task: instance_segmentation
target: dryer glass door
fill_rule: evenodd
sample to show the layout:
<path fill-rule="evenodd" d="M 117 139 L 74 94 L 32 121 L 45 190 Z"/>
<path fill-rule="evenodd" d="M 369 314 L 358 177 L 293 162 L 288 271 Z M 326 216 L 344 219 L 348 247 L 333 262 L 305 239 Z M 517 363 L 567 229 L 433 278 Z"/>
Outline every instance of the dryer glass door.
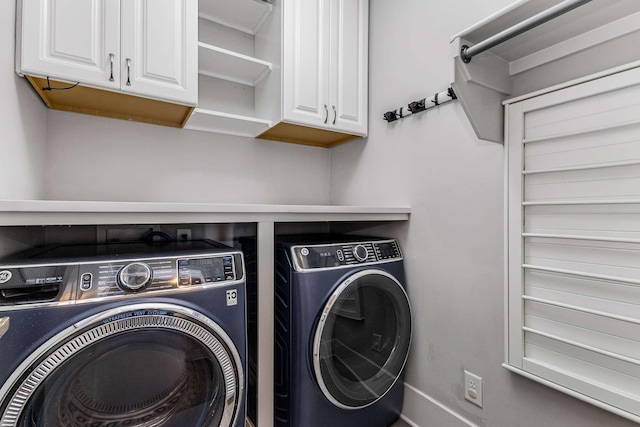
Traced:
<path fill-rule="evenodd" d="M 32 360 L 26 360 L 18 370 L 14 385 L 4 400 L 0 425 L 85 427 L 90 426 L 157 426 L 172 427 L 233 426 L 242 389 L 242 374 L 237 353 L 222 329 L 210 319 L 194 316 L 192 311 L 173 304 L 136 304 L 101 313 L 56 335 L 36 351 Z"/>
<path fill-rule="evenodd" d="M 365 407 L 375 402 L 387 393 L 400 377 L 407 358 L 412 334 L 411 312 L 408 298 L 401 284 L 392 276 L 380 270 L 365 270 L 352 275 L 340 285 L 329 299 L 321 314 L 314 336 L 313 363 L 317 382 L 325 395 L 333 404 L 342 408 L 351 409 Z"/>

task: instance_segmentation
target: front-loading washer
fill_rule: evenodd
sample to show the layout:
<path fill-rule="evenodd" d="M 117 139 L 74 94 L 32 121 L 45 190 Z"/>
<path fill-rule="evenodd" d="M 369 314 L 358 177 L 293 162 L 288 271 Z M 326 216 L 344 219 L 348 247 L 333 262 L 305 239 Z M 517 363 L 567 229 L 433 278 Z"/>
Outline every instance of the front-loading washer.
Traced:
<path fill-rule="evenodd" d="M 83 427 L 92 426 L 237 427 L 245 425 L 245 377 L 246 363 L 245 282 L 244 260 L 241 252 L 209 240 L 151 243 L 145 242 L 51 247 L 30 252 L 26 257 L 2 260 L 0 267 L 0 427 L 47 426 Z"/>
<path fill-rule="evenodd" d="M 403 401 L 403 370 L 409 351 L 412 334 L 412 320 L 410 304 L 405 290 L 403 260 L 398 242 L 393 239 L 339 235 L 316 235 L 312 236 L 280 236 L 276 244 L 275 306 L 275 422 L 277 426 L 334 427 L 381 427 L 390 425 L 399 417 Z"/>

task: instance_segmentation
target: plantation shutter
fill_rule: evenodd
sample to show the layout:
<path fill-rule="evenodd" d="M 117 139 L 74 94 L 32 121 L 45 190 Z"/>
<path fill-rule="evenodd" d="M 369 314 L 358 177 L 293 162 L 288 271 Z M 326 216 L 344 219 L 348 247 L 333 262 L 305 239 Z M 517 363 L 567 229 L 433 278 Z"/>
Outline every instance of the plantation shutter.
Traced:
<path fill-rule="evenodd" d="M 507 194 L 507 338 L 505 367 L 596 405 L 638 422 L 640 418 L 640 68 L 634 68 L 510 104 L 506 106 Z"/>

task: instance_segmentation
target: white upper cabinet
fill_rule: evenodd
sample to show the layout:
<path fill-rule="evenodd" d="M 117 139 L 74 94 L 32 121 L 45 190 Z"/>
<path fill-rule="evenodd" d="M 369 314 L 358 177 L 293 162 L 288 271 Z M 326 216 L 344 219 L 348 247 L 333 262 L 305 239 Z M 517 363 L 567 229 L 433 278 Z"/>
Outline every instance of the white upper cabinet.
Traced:
<path fill-rule="evenodd" d="M 17 9 L 23 19 L 18 19 L 20 43 L 17 49 L 18 60 L 16 64 L 18 73 L 78 81 L 88 84 L 111 88 L 119 88 L 120 84 L 118 59 L 120 55 L 120 2 L 111 0 L 22 0 L 22 7 Z"/>
<path fill-rule="evenodd" d="M 330 66 L 330 103 L 333 115 L 332 126 L 341 131 L 361 135 L 367 135 L 368 100 L 368 0 L 332 0 L 332 20 Z"/>
<path fill-rule="evenodd" d="M 328 123 L 329 103 L 329 59 L 330 31 L 328 27 L 330 15 L 329 1 L 323 1 L 293 0 L 284 5 L 283 98 L 283 119 L 297 123 L 318 126 L 324 126 Z"/>
<path fill-rule="evenodd" d="M 46 77 L 80 83 L 84 85 L 121 91 L 141 96 L 189 105 L 197 105 L 197 0 L 23 0 L 18 8 L 19 38 L 17 53 L 17 70 L 19 74 Z"/>
<path fill-rule="evenodd" d="M 368 43 L 368 0 L 291 0 L 284 5 L 283 96 L 283 121 L 358 135 L 367 135 Z"/>
<path fill-rule="evenodd" d="M 122 14 L 121 74 L 123 83 L 120 85 L 123 91 L 196 105 L 198 100 L 197 45 L 197 0 L 125 0 L 121 2 Z"/>

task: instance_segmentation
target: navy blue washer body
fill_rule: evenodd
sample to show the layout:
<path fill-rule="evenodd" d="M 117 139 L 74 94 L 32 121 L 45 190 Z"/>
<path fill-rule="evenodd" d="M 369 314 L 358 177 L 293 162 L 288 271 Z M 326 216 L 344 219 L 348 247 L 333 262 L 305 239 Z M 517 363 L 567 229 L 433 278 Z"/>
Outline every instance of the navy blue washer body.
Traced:
<path fill-rule="evenodd" d="M 219 248 L 211 247 L 209 252 L 213 258 L 220 253 L 230 254 L 235 257 L 239 271 L 236 279 L 229 283 L 222 282 L 208 287 L 195 286 L 191 289 L 166 289 L 160 292 L 140 292 L 136 294 L 125 295 L 120 298 L 109 298 L 54 304 L 21 304 L 14 307 L 6 303 L 0 307 L 0 319 L 8 319 L 8 327 L 0 337 L 0 387 L 17 376 L 16 369 L 32 356 L 34 352 L 54 337 L 92 317 L 113 309 L 119 310 L 144 305 L 152 310 L 154 306 L 163 307 L 178 307 L 188 313 L 193 313 L 194 319 L 204 319 L 202 324 L 213 323 L 229 337 L 229 344 L 221 341 L 230 353 L 237 354 L 239 366 L 235 367 L 238 377 L 238 392 L 241 396 L 236 405 L 233 424 L 220 427 L 240 427 L 245 425 L 246 408 L 246 364 L 247 354 L 246 331 L 246 295 L 242 257 L 241 253 L 230 248 Z M 65 272 L 64 284 L 76 288 L 72 281 L 81 282 Z M 160 258 L 179 256 L 181 252 L 174 253 L 165 251 L 156 255 Z M 0 403 L 0 417 L 6 408 L 8 396 Z M 230 305 L 228 299 L 231 292 L 235 302 Z M 12 265 L 13 260 L 2 261 L 7 265 Z M 56 259 L 46 259 L 45 263 L 50 263 Z M 182 256 L 189 257 L 188 251 Z M 130 335 L 135 339 L 135 331 Z M 59 261 L 74 262 L 67 259 Z M 110 260 L 114 257 L 103 257 Z M 59 346 L 52 348 L 51 353 Z M 1 263 L 0 270 L 4 270 Z"/>

